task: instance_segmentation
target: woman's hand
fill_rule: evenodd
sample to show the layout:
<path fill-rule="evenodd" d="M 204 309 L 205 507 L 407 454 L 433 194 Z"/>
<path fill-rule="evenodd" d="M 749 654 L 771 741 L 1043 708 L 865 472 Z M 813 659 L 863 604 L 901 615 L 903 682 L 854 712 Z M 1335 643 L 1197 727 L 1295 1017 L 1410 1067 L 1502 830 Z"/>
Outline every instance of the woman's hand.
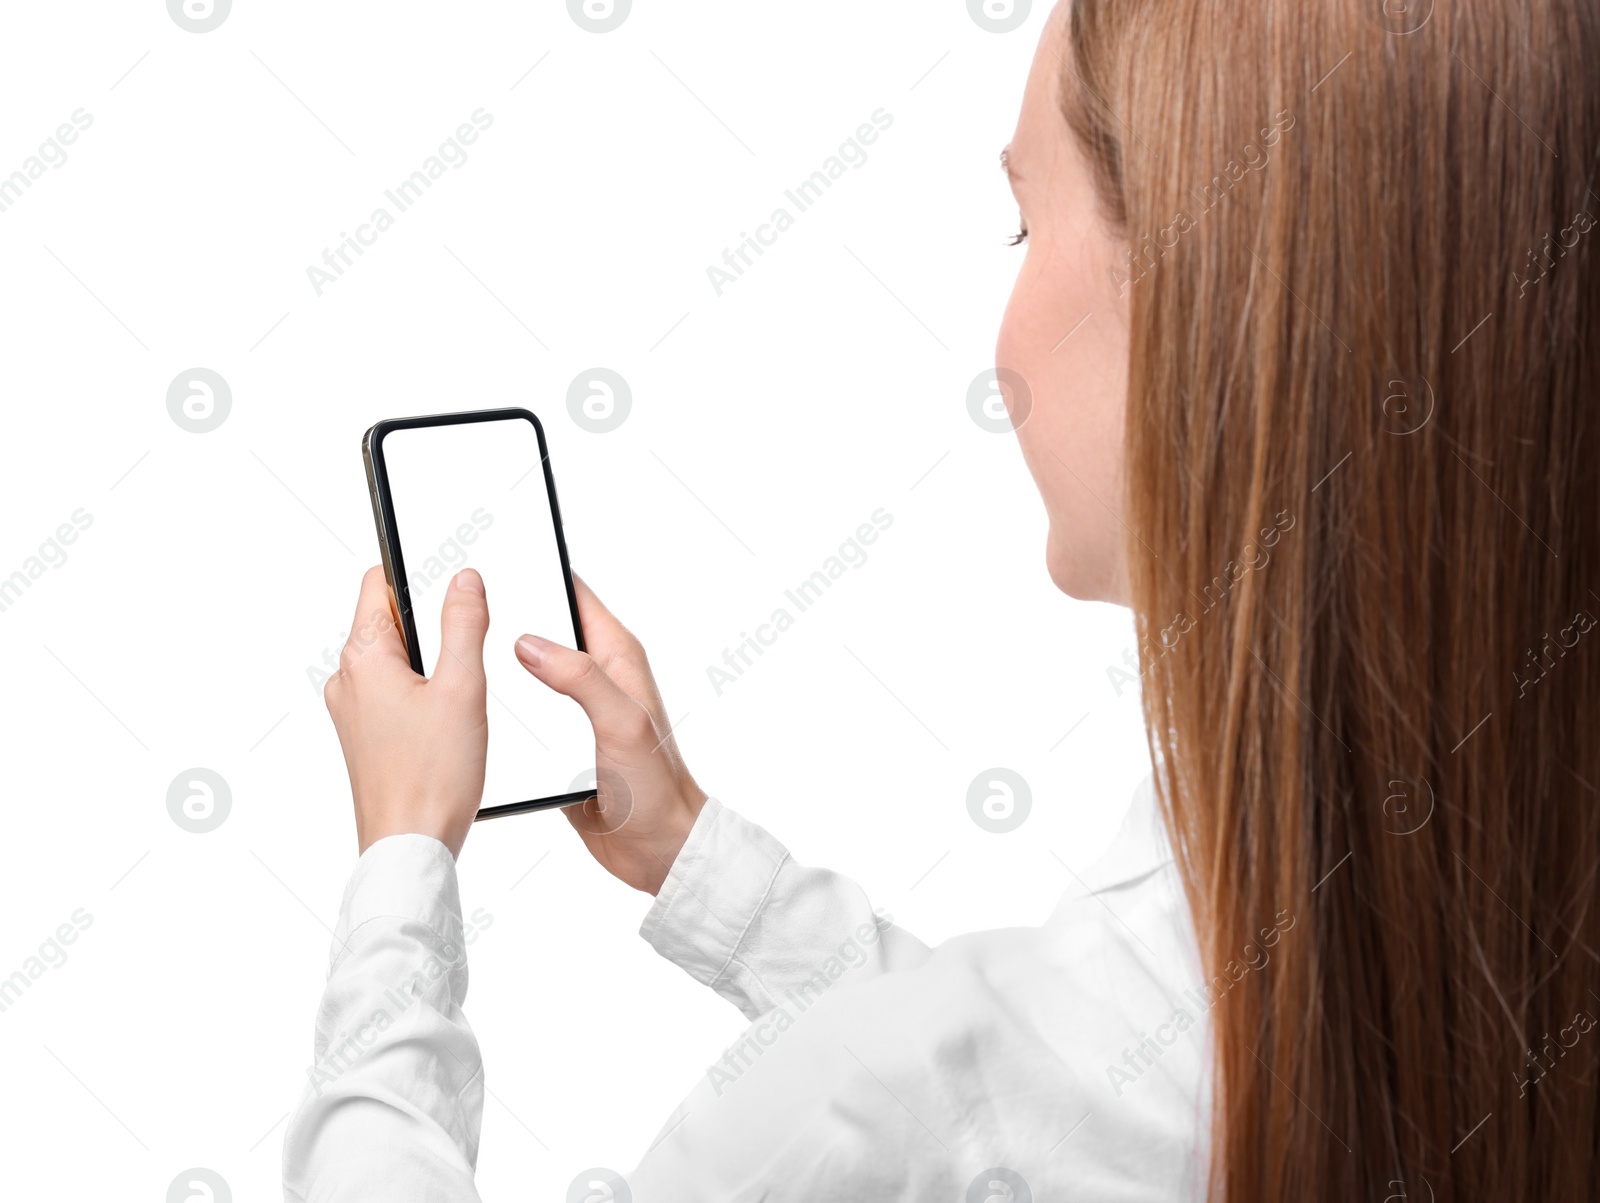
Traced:
<path fill-rule="evenodd" d="M 434 676 L 428 680 L 414 673 L 395 621 L 383 569 L 375 566 L 366 573 L 349 639 L 341 655 L 341 670 L 327 682 L 323 692 L 344 752 L 353 792 L 360 852 L 389 834 L 418 833 L 436 837 L 457 857 L 483 797 L 487 743 L 486 692 L 482 656 L 489 618 L 483 583 L 477 571 L 465 569 L 450 582 L 442 607 L 442 651 Z"/>
<path fill-rule="evenodd" d="M 653 894 L 658 892 L 706 799 L 679 754 L 641 643 L 611 614 L 580 578 L 574 580 L 588 654 L 533 635 L 525 635 L 515 644 L 517 657 L 531 674 L 550 687 L 580 703 L 590 720 L 596 739 L 597 799 L 565 809 L 592 854 L 608 871 L 634 888 Z"/>

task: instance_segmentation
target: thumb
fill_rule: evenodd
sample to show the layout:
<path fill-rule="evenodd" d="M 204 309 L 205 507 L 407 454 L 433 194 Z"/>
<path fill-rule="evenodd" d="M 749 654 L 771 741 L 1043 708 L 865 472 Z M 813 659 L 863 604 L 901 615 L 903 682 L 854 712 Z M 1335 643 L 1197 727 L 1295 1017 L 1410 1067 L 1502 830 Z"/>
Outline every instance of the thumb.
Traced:
<path fill-rule="evenodd" d="M 484 687 L 483 648 L 489 624 L 489 613 L 482 579 L 475 570 L 468 568 L 457 574 L 448 587 L 441 613 L 441 649 L 433 678 L 446 685 Z"/>
<path fill-rule="evenodd" d="M 653 724 L 647 710 L 621 688 L 590 655 L 533 635 L 523 635 L 515 645 L 516 655 L 527 671 L 555 691 L 571 698 L 581 706 L 593 726 L 597 741 L 621 748 L 628 748 L 642 741 L 655 745 L 657 741 Z"/>

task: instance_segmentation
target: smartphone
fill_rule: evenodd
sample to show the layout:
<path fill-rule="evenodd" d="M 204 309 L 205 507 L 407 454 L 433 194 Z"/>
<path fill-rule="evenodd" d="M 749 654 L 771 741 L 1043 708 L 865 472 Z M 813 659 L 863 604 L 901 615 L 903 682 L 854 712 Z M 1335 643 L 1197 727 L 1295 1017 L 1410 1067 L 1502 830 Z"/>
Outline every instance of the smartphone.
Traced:
<path fill-rule="evenodd" d="M 528 409 L 508 408 L 379 421 L 363 437 L 363 457 L 391 600 L 413 671 L 429 676 L 441 653 L 440 620 L 447 583 L 461 568 L 476 568 L 485 583 L 491 619 L 484 652 L 489 733 L 486 778 L 480 819 L 581 802 L 596 796 L 592 729 L 579 705 L 530 676 L 512 651 L 518 635 L 532 633 L 583 650 L 585 646 L 544 429 Z"/>

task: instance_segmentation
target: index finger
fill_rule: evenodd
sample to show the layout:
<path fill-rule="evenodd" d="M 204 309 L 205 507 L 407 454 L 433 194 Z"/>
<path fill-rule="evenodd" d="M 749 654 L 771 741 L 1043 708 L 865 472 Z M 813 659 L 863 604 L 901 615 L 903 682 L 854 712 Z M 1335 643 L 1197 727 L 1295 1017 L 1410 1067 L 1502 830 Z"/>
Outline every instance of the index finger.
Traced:
<path fill-rule="evenodd" d="M 393 602 L 383 567 L 374 565 L 364 575 L 354 617 L 341 657 L 341 671 L 348 671 L 359 662 L 370 662 L 374 665 L 401 665 L 409 669 L 411 665 L 398 626 Z"/>
<path fill-rule="evenodd" d="M 612 657 L 633 638 L 631 634 L 575 571 L 572 576 L 579 614 L 586 644 L 596 644 L 588 649 L 603 661 Z"/>
<path fill-rule="evenodd" d="M 615 616 L 581 577 L 574 573 L 573 582 L 587 650 L 627 694 L 646 706 L 663 725 L 667 725 L 664 706 L 649 667 L 643 645 Z"/>

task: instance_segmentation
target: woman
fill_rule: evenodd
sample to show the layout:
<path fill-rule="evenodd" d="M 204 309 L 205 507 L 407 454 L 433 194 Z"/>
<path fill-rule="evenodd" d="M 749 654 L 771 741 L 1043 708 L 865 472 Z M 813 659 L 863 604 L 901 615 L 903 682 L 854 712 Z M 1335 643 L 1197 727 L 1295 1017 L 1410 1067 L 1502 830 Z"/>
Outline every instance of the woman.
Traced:
<path fill-rule="evenodd" d="M 1018 434 L 1049 514 L 1051 578 L 1070 595 L 1128 603 L 1137 617 L 1154 780 L 1102 869 L 1040 929 L 970 936 L 931 950 L 882 920 L 848 881 L 795 865 L 773 838 L 702 794 L 675 749 L 642 649 L 586 588 L 579 595 L 593 657 L 529 636 L 517 648 L 530 673 L 581 703 L 595 726 L 598 760 L 632 789 L 632 816 L 608 823 L 609 789 L 574 822 L 606 869 L 657 898 L 643 934 L 756 1022 L 668 1123 L 627 1184 L 633 1199 L 1594 1199 L 1600 1092 L 1600 929 L 1594 897 L 1600 858 L 1600 652 L 1588 646 L 1600 600 L 1600 416 L 1594 411 L 1600 292 L 1589 235 L 1600 134 L 1600 10 L 1573 2 L 1416 4 L 1066 0 L 1047 23 L 1006 157 L 1029 246 L 997 347 Z M 470 570 L 451 585 L 439 675 L 413 677 L 395 637 L 347 663 L 326 692 L 349 764 L 363 856 L 347 892 L 319 1027 L 319 1057 L 338 1045 L 392 982 L 411 982 L 420 1003 L 365 1037 L 303 1104 L 285 1142 L 289 1198 L 473 1199 L 481 1065 L 465 1017 L 454 863 L 483 786 L 484 697 L 475 680 L 489 604 Z M 365 580 L 358 618 L 387 611 L 382 574 Z"/>

